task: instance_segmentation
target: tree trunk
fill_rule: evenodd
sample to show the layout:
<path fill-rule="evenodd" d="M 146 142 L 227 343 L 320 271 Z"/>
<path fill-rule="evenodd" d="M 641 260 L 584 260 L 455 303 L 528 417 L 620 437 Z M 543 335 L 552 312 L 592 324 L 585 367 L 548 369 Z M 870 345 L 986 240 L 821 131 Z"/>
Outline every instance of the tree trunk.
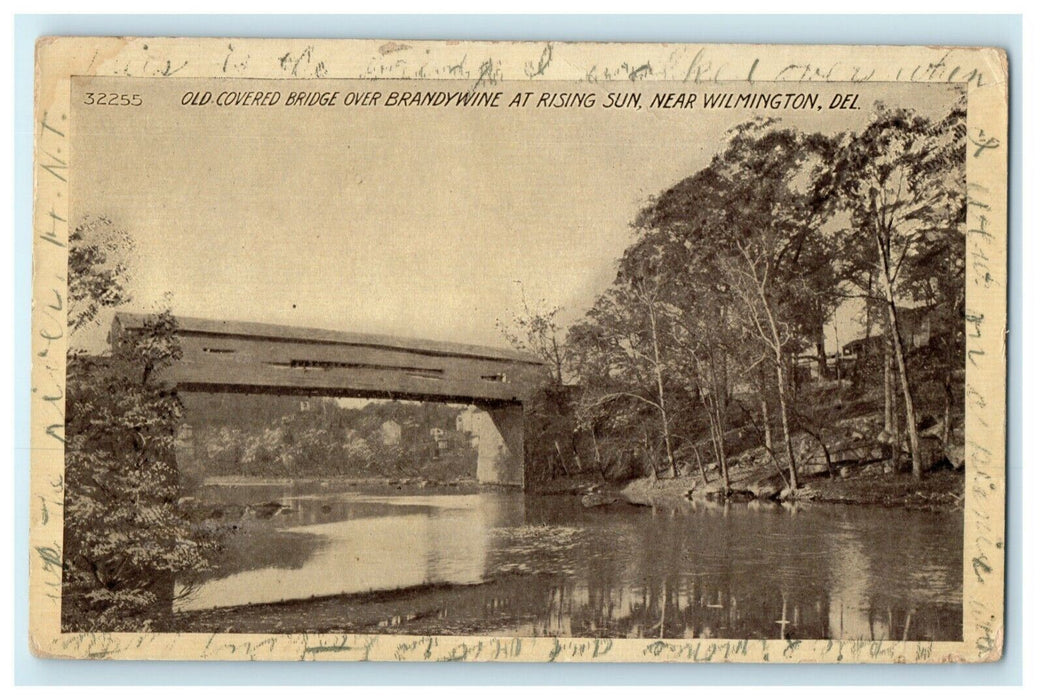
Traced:
<path fill-rule="evenodd" d="M 716 407 L 714 419 L 714 429 L 717 434 L 717 440 L 719 452 L 719 459 L 720 469 L 725 485 L 726 496 L 731 489 L 727 460 L 727 454 L 725 444 L 725 435 L 719 410 Z"/>
<path fill-rule="evenodd" d="M 570 475 L 567 464 L 557 439 L 554 442 L 555 449 L 565 477 Z"/>
<path fill-rule="evenodd" d="M 760 401 L 760 405 L 763 423 L 764 445 L 771 455 L 774 450 L 773 443 L 772 428 L 768 408 L 768 403 L 763 392 Z"/>
<path fill-rule="evenodd" d="M 890 434 L 894 434 L 896 429 L 894 411 L 894 393 L 893 364 L 891 358 L 892 354 L 891 349 L 891 340 L 882 345 L 882 362 L 884 374 L 884 431 Z"/>
<path fill-rule="evenodd" d="M 589 427 L 589 430 L 591 437 L 594 450 L 594 454 L 596 462 L 598 465 L 600 470 L 602 470 L 602 461 L 600 451 L 599 443 L 595 432 L 593 427 Z"/>
<path fill-rule="evenodd" d="M 666 411 L 661 409 L 661 413 L 664 443 L 668 462 L 672 478 L 677 478 L 679 475 L 670 437 L 670 431 Z"/>
<path fill-rule="evenodd" d="M 838 407 L 842 404 L 840 389 L 842 378 L 842 349 L 840 343 L 836 315 L 835 311 L 833 327 L 835 338 L 835 378 L 839 389 L 838 400 Z"/>
<path fill-rule="evenodd" d="M 953 408 L 955 403 L 954 399 L 950 373 L 946 369 L 946 377 L 943 384 L 945 396 L 946 397 L 944 410 L 942 436 L 941 437 L 944 451 L 948 456 L 952 435 L 952 420 Z"/>
<path fill-rule="evenodd" d="M 659 348 L 657 325 L 655 315 L 650 305 L 649 310 L 650 325 L 652 332 L 654 368 L 658 397 L 658 405 L 661 416 L 664 445 L 672 479 L 678 477 L 678 472 L 671 443 L 669 423 L 665 403 L 665 394 Z"/>
<path fill-rule="evenodd" d="M 719 445 L 715 414 L 713 406 L 714 402 L 713 396 L 709 398 L 703 396 L 701 398 L 707 415 L 708 427 L 714 458 L 719 467 L 719 471 L 724 479 L 724 473 L 721 466 L 723 452 Z"/>
<path fill-rule="evenodd" d="M 787 456 L 790 481 L 790 488 L 794 490 L 798 489 L 798 482 L 796 464 L 791 438 L 787 402 L 787 394 L 788 384 L 786 374 L 787 368 L 783 351 L 783 344 L 772 307 L 762 285 L 759 289 L 760 298 L 771 335 L 771 345 L 774 355 L 782 434 Z"/>
<path fill-rule="evenodd" d="M 899 328 L 897 311 L 893 287 L 883 241 L 878 235 L 877 241 L 883 272 L 883 284 L 886 297 L 886 304 L 895 358 L 899 386 L 904 402 L 906 422 L 914 479 L 922 479 L 921 452 L 917 430 L 917 419 L 907 373 L 904 348 Z"/>
<path fill-rule="evenodd" d="M 577 431 L 573 430 L 570 434 L 570 447 L 577 469 L 577 473 L 583 473 L 584 469 L 583 464 L 577 444 Z"/>
<path fill-rule="evenodd" d="M 658 471 L 656 467 L 656 461 L 654 457 L 649 443 L 648 432 L 643 429 L 643 439 L 646 458 L 649 461 L 653 480 L 658 480 Z"/>
<path fill-rule="evenodd" d="M 704 485 L 706 485 L 709 483 L 704 466 L 702 462 L 702 458 L 700 454 L 699 448 L 698 446 L 694 448 L 696 462 L 702 478 Z"/>
<path fill-rule="evenodd" d="M 898 427 L 895 412 L 895 396 L 892 341 L 890 335 L 881 346 L 881 357 L 884 376 L 884 407 L 883 431 L 887 437 L 891 452 L 889 462 L 894 470 L 898 473 L 901 451 L 901 442 L 898 438 Z"/>
<path fill-rule="evenodd" d="M 782 433 L 788 461 L 788 466 L 791 490 L 796 490 L 798 486 L 796 463 L 790 434 L 786 395 L 786 383 L 782 358 L 777 352 L 776 372 L 780 404 Z"/>
<path fill-rule="evenodd" d="M 818 367 L 820 379 L 827 380 L 829 372 L 828 363 L 825 347 L 825 333 L 821 327 L 816 341 L 817 359 Z"/>

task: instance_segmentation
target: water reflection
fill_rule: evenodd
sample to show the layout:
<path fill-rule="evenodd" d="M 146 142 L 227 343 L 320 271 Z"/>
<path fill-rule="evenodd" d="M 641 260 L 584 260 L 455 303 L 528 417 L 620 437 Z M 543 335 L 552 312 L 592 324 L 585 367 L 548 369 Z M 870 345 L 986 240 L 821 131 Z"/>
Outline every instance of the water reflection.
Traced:
<path fill-rule="evenodd" d="M 702 637 L 731 638 L 960 639 L 961 629 L 961 519 L 958 513 L 926 513 L 866 508 L 818 506 L 803 508 L 683 505 L 669 509 L 622 506 L 585 510 L 574 497 L 524 497 L 520 494 L 430 495 L 393 496 L 358 493 L 302 493 L 299 486 L 245 495 L 247 501 L 275 500 L 283 507 L 262 526 L 244 529 L 231 548 L 256 551 L 261 540 L 269 550 L 265 557 L 234 557 L 180 609 L 191 610 L 334 595 L 411 589 L 368 606 L 333 598 L 321 604 L 326 628 L 414 633 L 484 632 L 525 636 Z M 233 494 L 211 493 L 209 497 L 229 504 Z M 301 620 L 302 629 L 315 629 L 316 620 Z M 429 584 L 456 584 L 460 587 L 422 588 Z"/>

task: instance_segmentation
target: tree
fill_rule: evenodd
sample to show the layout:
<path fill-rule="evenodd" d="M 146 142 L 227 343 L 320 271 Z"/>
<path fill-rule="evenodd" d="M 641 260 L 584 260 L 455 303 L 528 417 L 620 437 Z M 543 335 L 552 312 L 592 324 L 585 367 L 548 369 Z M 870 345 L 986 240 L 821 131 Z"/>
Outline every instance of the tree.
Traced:
<path fill-rule="evenodd" d="M 761 349 L 745 369 L 750 372 L 766 362 L 775 376 L 775 393 L 791 489 L 799 486 L 791 439 L 789 367 L 803 340 L 822 345 L 823 325 L 836 304 L 837 279 L 830 265 L 815 273 L 812 266 L 822 267 L 832 250 L 822 230 L 832 211 L 827 197 L 835 140 L 778 128 L 770 121 L 744 124 L 735 129 L 725 150 L 714 158 L 707 168 L 664 192 L 641 212 L 636 223 L 661 259 L 670 259 L 680 318 L 695 312 L 725 320 L 719 328 L 733 322 L 741 325 L 748 344 Z M 699 338 L 699 321 L 688 324 L 690 338 Z M 768 411 L 764 411 L 768 435 Z"/>
<path fill-rule="evenodd" d="M 599 297 L 584 322 L 571 328 L 570 345 L 587 345 L 579 352 L 598 359 L 584 366 L 585 414 L 590 415 L 599 407 L 620 401 L 632 406 L 636 403 L 654 411 L 657 418 L 659 436 L 671 476 L 678 476 L 678 471 L 671 434 L 672 430 L 667 382 L 667 362 L 665 354 L 666 317 L 660 294 L 659 283 L 651 278 L 621 274 L 616 283 Z"/>
<path fill-rule="evenodd" d="M 530 303 L 519 283 L 521 294 L 521 309 L 509 323 L 497 322 L 501 333 L 516 349 L 534 356 L 543 363 L 544 375 L 539 385 L 527 398 L 526 444 L 527 460 L 533 463 L 549 465 L 548 477 L 553 478 L 560 469 L 567 476 L 571 471 L 563 455 L 564 444 L 579 472 L 585 469 L 578 437 L 582 427 L 578 418 L 572 392 L 566 381 L 567 367 L 567 352 L 563 337 L 565 332 L 557 320 L 562 307 L 550 307 L 542 300 L 536 304 Z M 592 431 L 592 440 L 597 453 L 597 438 Z"/>
<path fill-rule="evenodd" d="M 967 205 L 964 180 L 964 164 L 966 137 L 966 96 L 945 117 L 933 126 L 940 150 L 939 167 L 947 171 L 951 180 L 947 187 L 957 197 L 946 205 L 940 217 L 940 226 L 935 230 L 927 232 L 924 241 L 910 257 L 900 292 L 931 311 L 931 332 L 935 343 L 930 354 L 922 359 L 923 366 L 915 378 L 921 385 L 934 385 L 942 389 L 944 407 L 941 436 L 944 448 L 948 450 L 952 441 L 953 415 L 963 408 L 964 390 L 963 374 L 965 354 L 965 252 Z"/>
<path fill-rule="evenodd" d="M 642 279 L 655 274 L 659 290 L 659 306 L 663 364 L 672 388 L 686 396 L 690 407 L 688 422 L 694 429 L 699 422 L 694 415 L 705 412 L 712 451 L 728 492 L 730 488 L 728 450 L 726 445 L 727 417 L 732 399 L 732 386 L 735 349 L 741 344 L 732 315 L 729 288 L 724 282 L 712 247 L 703 247 L 703 241 L 693 235 L 693 211 L 677 216 L 686 207 L 677 205 L 676 196 L 712 202 L 716 180 L 713 173 L 705 171 L 691 180 L 687 189 L 682 186 L 664 194 L 638 215 L 634 224 L 640 240 L 626 250 L 620 266 L 622 275 Z M 698 443 L 693 442 L 694 456 L 702 475 L 703 465 Z M 674 410 L 680 418 L 685 412 Z"/>
<path fill-rule="evenodd" d="M 553 381 L 560 386 L 565 385 L 565 352 L 561 338 L 563 331 L 557 319 L 562 307 L 549 307 L 542 301 L 536 306 L 530 303 L 525 294 L 525 290 L 519 281 L 521 296 L 521 310 L 512 319 L 510 323 L 498 322 L 498 328 L 511 345 L 521 351 L 530 353 L 543 362 Z"/>
<path fill-rule="evenodd" d="M 80 631 L 163 629 L 169 622 L 176 578 L 183 596 L 190 590 L 193 578 L 206 570 L 216 542 L 194 523 L 179 505 L 180 487 L 175 452 L 175 434 L 181 418 L 181 405 L 171 387 L 157 378 L 160 371 L 180 356 L 173 317 L 167 312 L 148 322 L 142 331 L 116 340 L 111 355 L 103 358 L 75 355 L 70 358 L 67 387 L 63 627 Z"/>
<path fill-rule="evenodd" d="M 914 477 L 920 479 L 923 471 L 917 416 L 908 370 L 906 342 L 901 333 L 898 310 L 898 302 L 911 261 L 923 256 L 931 243 L 946 232 L 956 230 L 955 223 L 961 219 L 965 204 L 960 172 L 955 166 L 963 160 L 963 146 L 952 130 L 963 121 L 958 115 L 951 115 L 954 126 L 945 128 L 907 109 L 886 109 L 879 105 L 874 119 L 863 131 L 848 138 L 837 164 L 840 197 L 861 243 L 875 251 L 878 286 L 881 291 L 898 384 L 904 407 L 906 429 Z"/>
<path fill-rule="evenodd" d="M 151 318 L 140 331 L 113 337 L 109 356 L 91 356 L 71 348 L 68 358 L 66 396 L 66 448 L 62 607 L 62 628 L 77 631 L 104 631 L 162 629 L 169 624 L 177 579 L 182 595 L 190 591 L 195 577 L 206 570 L 217 540 L 191 520 L 179 504 L 180 486 L 175 453 L 175 434 L 181 418 L 181 404 L 172 387 L 162 380 L 162 370 L 180 357 L 174 318 L 167 311 Z M 108 219 L 95 219 L 75 229 L 70 241 L 69 322 L 71 339 L 94 321 L 100 309 L 130 301 L 125 286 L 125 267 L 115 259 L 130 246 L 125 233 L 112 234 Z"/>

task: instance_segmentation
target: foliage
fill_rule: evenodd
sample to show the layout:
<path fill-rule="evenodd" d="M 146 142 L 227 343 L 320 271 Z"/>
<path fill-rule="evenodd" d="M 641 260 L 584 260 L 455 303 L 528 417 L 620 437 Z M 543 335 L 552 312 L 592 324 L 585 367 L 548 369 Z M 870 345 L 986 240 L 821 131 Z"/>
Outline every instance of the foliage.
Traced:
<path fill-rule="evenodd" d="M 828 135 L 783 127 L 775 120 L 752 121 L 733 128 L 724 147 L 703 168 L 652 198 L 634 217 L 635 240 L 620 259 L 615 280 L 559 341 L 555 315 L 535 314 L 526 306 L 508 338 L 550 362 L 572 396 L 556 430 L 589 436 L 587 456 L 604 476 L 694 472 L 718 472 L 729 489 L 729 468 L 755 432 L 770 462 L 792 488 L 798 487 L 804 459 L 794 445 L 812 441 L 829 453 L 823 438 L 827 424 L 844 414 L 844 402 L 863 410 L 868 396 L 880 397 L 880 355 L 865 352 L 854 367 L 835 359 L 836 368 L 828 372 L 825 331 L 844 299 L 859 298 L 866 302 L 866 335 L 899 365 L 898 394 L 890 404 L 904 403 L 908 436 L 905 447 L 919 475 L 918 426 L 942 416 L 946 441 L 961 410 L 959 371 L 963 367 L 964 177 L 965 105 L 960 100 L 944 118 L 933 120 L 908 110 L 878 110 L 860 131 Z M 896 320 L 901 315 L 931 317 L 930 348 L 913 352 L 913 331 Z M 863 393 L 854 396 L 837 381 L 857 378 Z M 837 405 L 808 405 L 832 393 Z M 817 380 L 806 374 L 808 357 L 815 363 Z M 832 392 L 821 390 L 831 381 L 839 384 Z"/>
<path fill-rule="evenodd" d="M 95 322 L 98 312 L 103 308 L 114 307 L 129 301 L 130 297 L 126 287 L 129 254 L 133 251 L 133 242 L 126 231 L 115 227 L 112 221 L 105 217 L 89 217 L 82 221 L 70 234 L 68 269 L 69 304 L 68 317 L 70 332 L 75 333 Z"/>
<path fill-rule="evenodd" d="M 526 396 L 525 447 L 525 459 L 528 464 L 536 466 L 536 474 L 550 480 L 558 475 L 567 476 L 576 470 L 583 471 L 590 445 L 585 445 L 584 426 L 573 420 L 577 410 L 574 392 L 568 383 L 567 374 L 569 370 L 565 332 L 558 319 L 562 307 L 551 307 L 542 300 L 535 304 L 530 303 L 522 288 L 521 311 L 507 323 L 498 323 L 501 332 L 513 347 L 542 361 L 545 373 L 538 378 L 535 388 Z"/>
<path fill-rule="evenodd" d="M 228 475 L 288 478 L 327 477 L 423 476 L 441 479 L 474 477 L 477 456 L 464 434 L 455 431 L 454 419 L 461 409 L 450 406 L 401 402 L 372 403 L 360 408 L 341 407 L 334 399 L 311 398 L 303 409 L 299 400 L 272 396 L 236 397 L 237 410 L 232 412 L 224 402 L 189 397 L 185 420 L 192 427 L 191 448 L 182 460 L 209 476 Z M 395 440 L 388 440 L 381 427 L 391 420 L 402 431 Z M 442 428 L 447 445 L 440 451 L 431 434 L 431 428 Z"/>
<path fill-rule="evenodd" d="M 179 505 L 180 490 L 174 439 L 181 415 L 181 404 L 169 385 L 159 378 L 163 369 L 180 356 L 173 316 L 164 312 L 148 323 L 142 331 L 116 339 L 111 356 L 102 358 L 74 354 L 69 358 L 67 386 L 64 567 L 62 618 L 64 629 L 87 631 L 163 629 L 170 619 L 175 577 L 183 586 L 205 570 L 217 541 L 188 518 Z"/>
<path fill-rule="evenodd" d="M 181 404 L 171 387 L 162 379 L 163 370 L 180 357 L 175 320 L 168 311 L 152 317 L 141 331 L 113 337 L 111 354 L 100 358 L 71 348 L 68 356 L 66 395 L 66 446 L 62 608 L 62 629 L 81 631 L 107 631 L 161 629 L 170 622 L 175 581 L 189 591 L 195 578 L 208 568 L 210 556 L 217 545 L 216 536 L 190 520 L 179 504 L 180 487 L 174 440 L 181 416 Z M 99 311 L 130 301 L 126 284 L 132 240 L 105 217 L 86 218 L 71 234 L 69 256 L 69 329 L 72 348 L 79 333 L 96 322 Z"/>

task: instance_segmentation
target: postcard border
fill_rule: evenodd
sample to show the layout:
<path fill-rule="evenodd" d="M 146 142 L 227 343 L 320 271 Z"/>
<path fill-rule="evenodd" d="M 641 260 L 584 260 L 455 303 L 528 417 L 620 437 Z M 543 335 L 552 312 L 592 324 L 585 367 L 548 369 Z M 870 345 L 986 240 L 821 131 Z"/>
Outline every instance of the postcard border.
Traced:
<path fill-rule="evenodd" d="M 893 661 L 899 659 L 913 661 L 996 660 L 1002 641 L 1001 628 L 989 620 L 992 614 L 994 621 L 1004 611 L 995 609 L 992 605 L 985 605 L 969 618 L 966 598 L 966 626 L 964 643 L 938 643 L 928 650 L 918 649 L 913 643 L 890 651 L 860 648 L 860 643 L 840 643 L 825 641 L 821 644 L 803 642 L 800 653 L 791 652 L 788 657 L 784 646 L 768 651 L 772 661 L 827 661 L 829 655 L 840 651 L 841 660 L 868 661 Z M 61 169 L 54 161 L 44 160 L 55 155 L 42 140 L 61 133 L 60 123 L 47 121 L 47 112 L 53 117 L 55 106 L 60 111 L 60 103 L 56 98 L 41 108 L 47 97 L 40 94 L 38 86 L 37 125 L 38 140 L 37 151 L 38 165 L 34 172 L 37 182 L 37 193 L 35 217 L 36 245 L 38 250 L 47 250 L 46 246 L 59 247 L 52 241 L 46 241 L 45 235 L 60 238 L 64 231 L 62 227 L 63 221 L 57 204 L 61 187 L 50 180 L 60 182 L 53 171 Z M 969 464 L 968 518 L 975 512 L 977 519 L 966 524 L 971 525 L 977 540 L 991 544 L 1003 541 L 1003 515 L 1004 483 L 1001 477 L 998 488 L 996 454 L 1003 454 L 1003 437 L 1000 450 L 995 450 L 992 442 L 985 440 L 968 443 L 990 451 L 990 460 L 981 455 L 982 464 L 973 472 L 971 458 Z M 990 73 L 991 84 L 970 89 L 969 124 L 974 129 L 987 128 L 983 130 L 991 137 L 1001 139 L 998 148 L 992 148 L 986 153 L 1003 159 L 1000 163 L 1006 163 L 1007 137 L 1007 96 L 1006 63 L 1002 55 L 992 54 L 993 59 L 986 59 L 981 65 L 983 74 Z M 154 658 L 153 654 L 169 658 L 166 653 L 174 652 L 178 658 L 200 658 L 200 655 L 181 655 L 185 638 L 202 635 L 164 635 L 178 637 L 177 643 L 169 645 L 156 640 L 157 635 L 109 635 L 103 640 L 94 634 L 87 649 L 78 643 L 68 644 L 71 640 L 37 636 L 40 651 L 63 657 L 75 649 L 74 655 L 97 654 L 102 656 L 126 658 Z M 985 384 L 972 386 L 990 386 L 989 390 L 978 391 L 980 396 L 990 395 L 991 400 L 996 397 L 997 369 L 1001 390 L 1005 387 L 1004 340 L 1006 325 L 1005 307 L 1006 271 L 991 266 L 995 287 L 1002 289 L 1000 305 L 995 302 L 995 293 L 990 297 L 988 322 L 980 325 L 984 340 L 983 351 L 1001 359 L 990 364 L 990 375 L 983 375 Z M 34 394 L 39 398 L 33 402 L 34 454 L 33 495 L 48 494 L 49 483 L 46 478 L 55 476 L 53 470 L 47 473 L 36 467 L 36 463 L 46 463 L 59 449 L 44 447 L 51 438 L 47 438 L 48 412 L 55 410 L 55 399 L 45 399 L 56 395 L 53 391 L 41 392 Z M 33 313 L 34 330 L 45 330 L 44 323 L 54 323 L 57 319 L 51 294 L 60 294 L 62 290 L 49 273 L 56 269 L 56 264 L 37 258 L 35 262 L 34 298 L 37 302 Z M 999 601 L 1003 593 L 1003 557 L 988 549 L 980 547 L 973 549 L 967 562 L 966 585 L 971 576 L 990 591 L 989 597 L 992 604 L 995 591 Z M 49 378 L 59 388 L 62 382 L 53 381 L 55 376 L 64 376 L 64 350 L 59 339 L 53 337 L 58 331 L 47 328 L 46 339 L 34 333 L 33 355 L 44 352 L 52 359 L 61 356 L 51 365 L 38 362 L 34 365 L 33 383 L 37 388 L 45 389 Z M 47 538 L 46 524 L 35 520 L 30 536 L 32 544 L 38 555 L 31 567 L 31 594 L 38 604 L 48 584 L 48 557 L 40 551 L 54 546 Z M 718 640 L 719 648 L 706 659 L 694 658 L 691 647 L 663 647 L 648 660 L 718 660 L 723 656 L 730 656 L 729 660 L 748 661 L 749 651 L 740 648 L 741 642 Z M 338 657 L 395 658 L 395 654 L 383 640 L 396 640 L 396 635 L 378 635 L 377 642 L 367 642 L 371 637 L 355 640 L 339 653 L 330 652 L 330 658 Z M 1004 211 L 1006 207 L 1006 166 L 988 172 L 984 171 L 977 180 L 990 189 L 989 203 L 993 211 Z M 636 658 L 593 658 L 594 650 L 579 647 L 590 644 L 590 640 L 569 640 L 537 639 L 533 647 L 542 647 L 547 641 L 560 646 L 575 656 L 570 660 L 613 660 L 630 661 Z M 242 658 L 242 646 L 248 635 L 234 635 L 240 647 L 239 652 L 225 652 L 220 645 L 224 643 L 219 636 L 210 636 L 208 649 L 216 648 L 213 657 L 218 658 Z M 845 57 L 862 56 L 864 52 L 873 51 L 874 47 L 849 47 L 800 47 L 805 52 L 824 51 L 844 52 Z M 264 653 L 262 642 L 268 643 L 267 639 L 256 639 L 254 656 L 258 658 L 300 658 L 299 654 L 287 654 L 277 642 L 271 648 L 281 650 L 272 654 Z M 31 628 L 39 631 L 47 628 L 48 618 L 40 614 L 47 612 L 47 603 L 34 605 L 31 617 Z M 470 643 L 451 638 L 444 638 L 449 646 L 461 644 L 467 647 L 466 653 L 488 659 L 491 652 L 474 649 L 475 641 L 486 637 L 468 638 Z M 996 112 L 999 104 L 1003 104 L 1002 115 L 992 114 L 993 118 L 978 123 L 972 122 L 973 115 L 978 115 L 984 108 L 981 100 L 985 100 L 991 105 L 984 109 Z M 1005 241 L 1007 222 L 998 222 L 993 218 L 989 232 L 996 240 Z M 507 53 L 522 48 L 529 51 L 543 47 L 542 43 L 533 43 L 524 46 L 504 44 L 497 45 L 498 50 L 511 47 Z M 498 660 L 532 660 L 539 650 L 535 648 L 512 659 L 500 659 L 499 655 L 493 656 Z M 302 46 L 308 43 L 324 44 L 302 40 L 279 40 L 279 47 Z M 616 51 L 639 47 L 646 49 L 654 45 L 602 45 L 609 50 Z M 890 52 L 946 51 L 946 49 L 920 49 L 916 47 L 903 47 Z M 969 160 L 969 182 L 976 180 L 977 169 L 972 167 L 975 161 Z M 120 56 L 120 51 L 130 45 L 113 46 L 112 61 Z M 372 53 L 380 53 L 380 42 L 367 42 Z M 202 638 L 187 640 L 189 646 L 194 648 L 205 642 Z M 996 504 L 999 497 L 1002 509 L 999 524 L 995 516 Z M 971 53 L 969 49 L 953 48 L 952 52 L 959 56 Z M 614 640 L 614 646 L 634 646 L 626 643 L 632 640 Z M 633 651 L 650 653 L 646 642 Z M 823 647 L 819 656 L 806 650 L 816 646 Z M 74 52 L 73 61 L 85 59 L 84 52 Z M 227 40 L 216 39 L 211 42 L 216 50 L 218 44 L 227 44 Z M 971 306 L 971 294 L 974 290 L 969 287 L 969 315 L 976 311 Z M 64 47 L 77 40 L 67 39 L 59 42 Z M 1004 409 L 1001 401 L 1000 411 L 1001 427 L 1004 420 Z M 147 39 L 152 43 L 162 45 L 163 39 Z M 713 48 L 734 51 L 738 48 L 719 46 Z M 82 635 L 57 635 L 61 637 L 80 637 L 79 642 L 83 642 Z M 983 491 L 980 501 L 975 501 L 980 487 Z M 42 51 L 47 51 L 54 43 L 43 45 Z M 982 515 L 987 515 L 992 522 L 984 523 Z M 995 255 L 999 252 L 991 248 L 987 252 Z M 348 75 L 336 76 L 330 75 L 326 77 L 358 77 Z M 1000 467 L 1002 477 L 1004 466 L 1001 460 Z M 982 408 L 969 405 L 974 411 Z M 178 50 L 171 48 L 172 56 Z M 268 639 L 274 635 L 261 635 Z M 61 95 L 60 88 L 54 95 Z M 969 338 L 969 350 L 973 346 Z M 997 403 L 989 403 L 993 409 Z M 304 648 L 307 656 L 308 643 Z M 949 649 L 950 644 L 959 645 Z M 969 275 L 969 284 L 974 283 Z M 605 657 L 616 655 L 610 652 Z M 94 39 L 90 42 L 106 41 Z M 970 544 L 966 536 L 966 547 Z"/>

